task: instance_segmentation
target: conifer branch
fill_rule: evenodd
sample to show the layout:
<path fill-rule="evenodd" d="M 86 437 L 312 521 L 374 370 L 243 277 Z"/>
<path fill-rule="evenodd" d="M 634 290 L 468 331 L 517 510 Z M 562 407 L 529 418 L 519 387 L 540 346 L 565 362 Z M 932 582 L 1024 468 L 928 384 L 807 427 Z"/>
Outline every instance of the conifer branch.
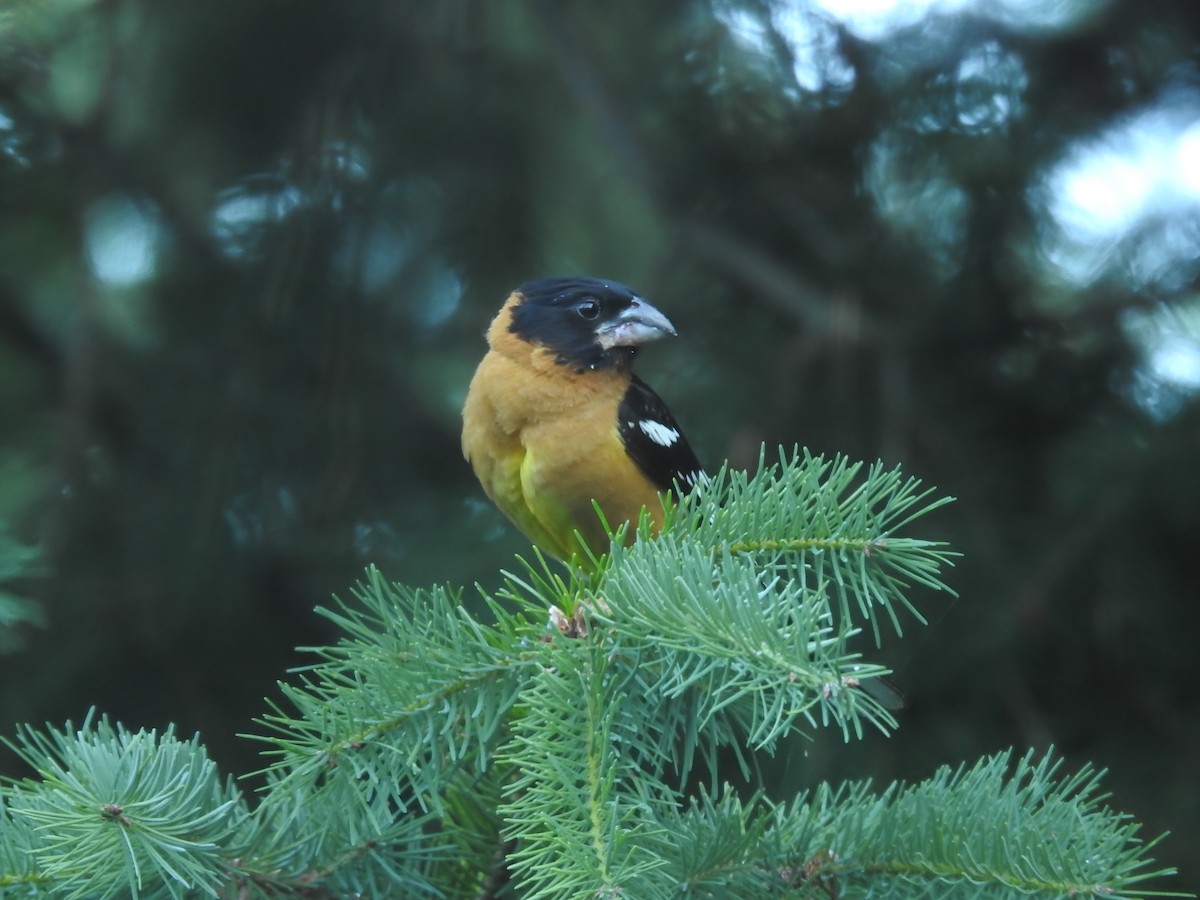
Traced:
<path fill-rule="evenodd" d="M 1173 871 L 1153 868 L 1145 852 L 1157 842 L 1141 843 L 1135 822 L 1104 807 L 1098 773 L 1087 765 L 1069 777 L 1061 775 L 1062 763 L 1049 752 L 1037 759 L 1031 751 L 1014 763 L 1011 751 L 983 759 L 974 766 L 942 767 L 928 780 L 912 785 L 895 784 L 874 795 L 866 782 L 835 788 L 826 786 L 780 810 L 774 824 L 794 857 L 784 868 L 814 881 L 833 881 L 859 889 L 886 888 L 897 896 L 925 896 L 932 889 L 956 891 L 955 897 L 1009 891 L 1025 896 L 1150 896 L 1134 889 L 1138 884 Z"/>
<path fill-rule="evenodd" d="M 324 612 L 345 634 L 339 645 L 318 649 L 261 723 L 269 760 L 261 800 L 255 808 L 214 767 L 197 741 L 126 729 L 90 715 L 80 728 L 23 729 L 8 745 L 38 774 L 0 788 L 0 896 L 107 897 L 451 896 L 544 898 L 623 895 L 637 898 L 807 896 L 1150 896 L 1140 885 L 1171 870 L 1154 865 L 1134 823 L 1105 807 L 1093 769 L 1066 776 L 1053 758 L 997 756 L 873 793 L 866 783 L 819 787 L 788 803 L 690 789 L 697 768 L 713 786 L 726 781 L 729 752 L 746 778 L 791 735 L 819 739 L 830 728 L 843 740 L 891 731 L 898 722 L 869 689 L 887 670 L 863 656 L 861 630 L 882 641 L 886 620 L 898 636 L 903 610 L 917 613 L 913 588 L 948 591 L 941 574 L 955 556 L 942 544 L 897 533 L 944 502 L 898 471 L 793 452 L 753 476 L 723 470 L 698 493 L 668 507 L 663 533 L 626 544 L 624 529 L 589 571 L 564 571 L 538 557 L 473 615 L 451 589 L 416 590 L 388 582 L 372 568 L 350 602 Z"/>
<path fill-rule="evenodd" d="M 34 883 L 49 882 L 62 897 L 117 896 L 130 892 L 159 890 L 174 898 L 196 891 L 213 897 L 222 879 L 221 848 L 229 839 L 246 811 L 231 783 L 222 780 L 196 739 L 181 743 L 169 728 L 163 735 L 144 731 L 132 733 L 90 713 L 77 731 L 48 729 L 43 733 L 28 727 L 7 745 L 39 774 L 38 782 L 27 782 L 6 792 L 7 817 L 20 825 L 14 835 L 38 867 Z M 16 873 L 3 873 L 0 880 L 8 881 Z"/>
<path fill-rule="evenodd" d="M 848 620 L 855 614 L 870 625 L 877 647 L 882 641 L 879 614 L 885 614 L 897 636 L 903 633 L 897 609 L 903 609 L 924 625 L 924 618 L 907 596 L 913 584 L 954 595 L 939 574 L 958 556 L 942 542 L 900 537 L 898 530 L 953 500 L 937 497 L 917 479 L 904 477 L 898 468 L 887 470 L 880 461 L 867 465 L 838 456 L 828 460 L 795 447 L 789 456 L 781 447 L 778 462 L 767 465 L 764 447 L 755 476 L 723 467 L 704 487 L 685 496 L 677 507 L 668 505 L 668 526 L 717 551 L 752 555 L 768 566 L 784 559 L 793 572 L 808 569 L 833 584 L 840 617 Z"/>
<path fill-rule="evenodd" d="M 517 723 L 503 759 L 517 776 L 507 789 L 501 812 L 507 823 L 506 836 L 517 843 L 509 863 L 522 883 L 525 897 L 603 896 L 618 891 L 633 891 L 657 862 L 643 847 L 645 836 L 657 826 L 648 808 L 653 790 L 636 764 L 636 725 L 621 707 L 625 687 L 619 683 L 622 674 L 609 663 L 604 653 L 593 642 L 553 653 L 553 664 L 540 672 L 526 693 L 527 713 Z M 634 745 L 633 752 L 625 753 L 627 742 Z"/>

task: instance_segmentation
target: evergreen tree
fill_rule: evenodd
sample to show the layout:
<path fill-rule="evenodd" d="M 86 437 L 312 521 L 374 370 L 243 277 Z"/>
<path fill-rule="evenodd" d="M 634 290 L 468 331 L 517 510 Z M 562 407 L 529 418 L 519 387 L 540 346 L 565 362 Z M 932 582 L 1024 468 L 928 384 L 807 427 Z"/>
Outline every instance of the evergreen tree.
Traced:
<path fill-rule="evenodd" d="M 898 725 L 893 693 L 869 651 L 920 614 L 921 593 L 949 590 L 942 579 L 955 554 L 941 543 L 903 535 L 910 524 L 946 502 L 898 470 L 794 453 L 750 476 L 727 469 L 667 511 L 663 532 L 653 539 L 645 519 L 632 543 L 619 528 L 609 552 L 583 573 L 537 560 L 518 573 L 474 615 L 452 588 L 414 589 L 390 583 L 372 567 L 350 601 L 324 611 L 344 636 L 282 687 L 283 698 L 259 724 L 269 763 L 256 803 L 218 772 L 198 740 L 124 728 L 92 714 L 78 727 L 25 729 L 9 744 L 37 774 L 8 785 L 0 796 L 0 891 L 4 896 L 115 897 L 413 896 L 559 898 L 592 897 L 991 897 L 1146 896 L 1140 885 L 1171 870 L 1155 868 L 1133 822 L 1107 808 L 1091 767 L 1067 775 L 1052 755 L 1006 753 L 942 767 L 922 783 L 813 785 L 796 797 L 769 797 L 758 764 L 766 756 L 802 753 L 805 741 L 879 740 Z"/>

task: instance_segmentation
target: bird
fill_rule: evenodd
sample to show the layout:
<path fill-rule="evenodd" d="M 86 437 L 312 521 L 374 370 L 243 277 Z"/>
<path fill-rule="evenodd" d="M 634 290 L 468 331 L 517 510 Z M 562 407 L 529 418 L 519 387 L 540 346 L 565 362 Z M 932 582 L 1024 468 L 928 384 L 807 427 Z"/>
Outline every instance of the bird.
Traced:
<path fill-rule="evenodd" d="M 637 524 L 644 508 L 656 533 L 663 521 L 662 491 L 689 492 L 705 480 L 705 472 L 666 403 L 632 370 L 635 357 L 643 345 L 678 334 L 669 319 L 629 286 L 609 279 L 569 276 L 530 280 L 512 291 L 486 331 L 488 350 L 471 379 L 463 409 L 462 451 L 488 497 L 532 541 L 552 556 L 584 565 L 610 548 L 605 522 L 613 529 L 626 522 Z"/>

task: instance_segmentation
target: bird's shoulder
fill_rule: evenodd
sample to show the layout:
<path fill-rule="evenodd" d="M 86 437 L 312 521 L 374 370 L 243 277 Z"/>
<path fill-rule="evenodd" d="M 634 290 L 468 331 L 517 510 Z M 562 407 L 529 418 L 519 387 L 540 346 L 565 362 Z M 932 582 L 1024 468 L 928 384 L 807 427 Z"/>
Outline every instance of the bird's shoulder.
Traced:
<path fill-rule="evenodd" d="M 636 375 L 632 375 L 618 407 L 618 431 L 627 453 L 652 483 L 661 491 L 672 489 L 676 484 L 685 491 L 689 490 L 704 478 L 704 472 L 696 456 L 671 412 L 658 394 Z"/>

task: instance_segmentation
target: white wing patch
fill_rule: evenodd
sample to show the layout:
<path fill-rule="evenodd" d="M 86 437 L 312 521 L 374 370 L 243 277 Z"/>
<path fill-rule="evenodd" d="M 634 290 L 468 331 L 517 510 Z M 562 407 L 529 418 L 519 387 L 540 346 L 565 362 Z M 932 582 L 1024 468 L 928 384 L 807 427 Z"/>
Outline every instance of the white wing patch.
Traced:
<path fill-rule="evenodd" d="M 641 431 L 653 442 L 664 447 L 671 447 L 679 440 L 680 436 L 679 430 L 659 422 L 649 419 L 642 419 L 637 424 Z"/>

